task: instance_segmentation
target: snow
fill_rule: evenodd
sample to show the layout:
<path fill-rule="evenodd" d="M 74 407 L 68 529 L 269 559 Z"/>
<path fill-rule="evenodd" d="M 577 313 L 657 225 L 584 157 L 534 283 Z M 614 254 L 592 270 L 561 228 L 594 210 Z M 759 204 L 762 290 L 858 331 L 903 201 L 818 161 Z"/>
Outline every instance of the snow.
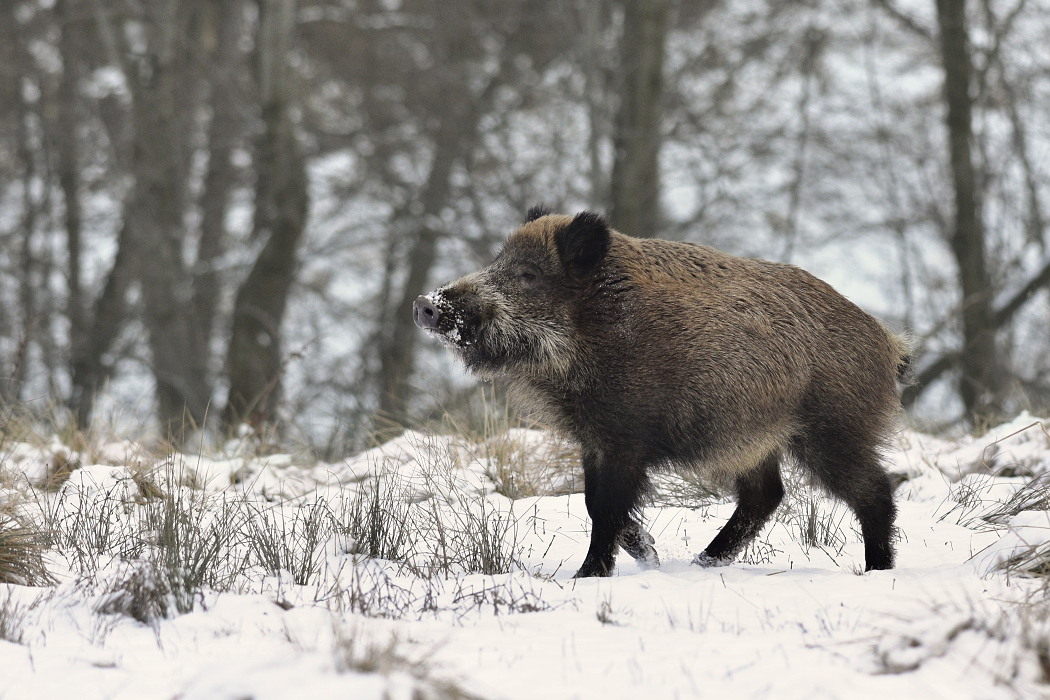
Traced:
<path fill-rule="evenodd" d="M 978 437 L 938 438 L 904 429 L 887 457 L 900 479 L 898 568 L 863 574 L 863 545 L 850 513 L 790 477 L 788 503 L 737 563 L 704 569 L 690 563 L 733 512 L 731 500 L 683 496 L 681 479 L 662 475 L 645 519 L 660 555 L 661 567 L 647 570 L 621 552 L 613 578 L 573 580 L 587 547 L 589 524 L 570 447 L 539 431 L 515 430 L 478 440 L 412 432 L 340 464 L 309 463 L 295 455 L 259 454 L 248 435 L 227 444 L 221 454 L 152 456 L 134 443 L 115 443 L 76 453 L 55 439 L 5 444 L 0 456 L 0 503 L 17 501 L 27 516 L 52 517 L 68 540 L 57 539 L 45 555 L 56 585 L 31 588 L 0 583 L 0 638 L 0 682 L 4 700 L 66 698 L 172 698 L 197 699 L 485 697 L 490 698 L 665 698 L 710 697 L 836 698 L 1030 697 L 1048 694 L 1041 662 L 1050 630 L 1042 583 L 1008 564 L 1050 542 L 1046 503 L 1031 495 L 1050 469 L 1050 441 L 1045 422 L 1025 414 Z M 148 530 L 159 503 L 146 485 L 149 478 L 168 498 L 181 498 L 203 533 L 240 513 L 268 518 L 284 539 L 289 570 L 269 571 L 254 554 L 248 536 L 230 540 L 230 584 L 192 591 L 185 614 L 177 613 L 177 591 L 167 592 L 168 613 L 137 621 L 130 608 L 132 572 L 143 586 L 156 584 L 148 547 L 135 550 L 111 534 L 110 546 L 80 556 L 71 544 L 76 525 L 110 518 L 113 533 Z M 409 537 L 400 561 L 366 558 L 368 543 L 331 524 L 350 522 L 355 502 L 392 508 Z M 477 574 L 457 533 L 497 538 L 517 562 L 507 574 Z M 54 455 L 77 467 L 60 486 L 43 489 Z M 305 539 L 309 523 L 320 523 L 316 541 Z M 305 577 L 295 572 L 303 560 L 315 563 Z M 506 496 L 515 468 L 519 494 Z M 445 537 L 446 559 L 432 556 Z M 318 511 L 333 519 L 309 520 Z"/>

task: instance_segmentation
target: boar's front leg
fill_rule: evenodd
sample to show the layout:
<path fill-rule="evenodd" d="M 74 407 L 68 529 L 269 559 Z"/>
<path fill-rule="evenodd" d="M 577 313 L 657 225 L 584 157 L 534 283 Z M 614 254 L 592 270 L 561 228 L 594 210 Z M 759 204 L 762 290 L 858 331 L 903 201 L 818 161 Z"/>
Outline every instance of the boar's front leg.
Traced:
<path fill-rule="evenodd" d="M 583 460 L 585 483 L 585 501 L 592 523 L 590 546 L 584 561 L 576 574 L 577 578 L 596 576 L 610 576 L 614 568 L 617 547 L 623 544 L 634 557 L 636 553 L 647 558 L 650 549 L 655 560 L 655 554 L 648 536 L 632 515 L 639 504 L 646 483 L 645 468 L 620 455 L 608 459 L 585 453 Z"/>

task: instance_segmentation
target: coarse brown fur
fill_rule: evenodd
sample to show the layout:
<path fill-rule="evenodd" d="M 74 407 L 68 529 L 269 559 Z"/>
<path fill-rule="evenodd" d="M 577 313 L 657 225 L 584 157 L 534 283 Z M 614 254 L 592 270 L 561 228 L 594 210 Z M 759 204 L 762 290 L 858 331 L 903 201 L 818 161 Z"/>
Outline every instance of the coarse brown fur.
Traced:
<path fill-rule="evenodd" d="M 735 487 L 739 506 L 730 521 L 695 561 L 706 566 L 731 561 L 758 533 L 783 497 L 779 463 L 790 454 L 820 483 L 854 510 L 862 527 L 867 569 L 892 567 L 893 496 L 880 454 L 899 411 L 897 381 L 907 364 L 907 345 L 821 280 L 792 265 L 735 257 L 692 243 L 635 239 L 610 230 L 598 215 L 557 216 L 531 209 L 527 222 L 511 235 L 493 264 L 416 301 L 416 321 L 451 346 L 477 375 L 507 379 L 515 395 L 541 412 L 553 426 L 578 440 L 582 450 L 587 507 L 592 519 L 591 546 L 577 576 L 608 575 L 613 568 L 617 544 L 642 561 L 657 562 L 651 539 L 638 522 L 638 514 L 653 468 L 695 469 Z"/>

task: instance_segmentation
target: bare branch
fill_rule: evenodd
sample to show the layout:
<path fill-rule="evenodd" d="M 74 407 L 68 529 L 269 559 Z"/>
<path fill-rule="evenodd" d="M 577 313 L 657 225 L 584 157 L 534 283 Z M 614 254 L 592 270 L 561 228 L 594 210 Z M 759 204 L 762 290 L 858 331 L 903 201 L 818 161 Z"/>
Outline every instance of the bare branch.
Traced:
<path fill-rule="evenodd" d="M 113 66 L 121 71 L 124 76 L 126 85 L 128 83 L 127 74 L 127 67 L 122 59 L 115 32 L 110 21 L 109 12 L 102 4 L 101 0 L 93 0 L 96 21 L 100 38 L 108 60 Z"/>
<path fill-rule="evenodd" d="M 915 379 L 902 393 L 902 405 L 906 408 L 911 407 L 925 390 L 945 373 L 955 367 L 963 356 L 963 351 L 950 351 L 939 356 L 916 375 Z M 1007 324 L 1013 317 L 1036 292 L 1050 284 L 1050 260 L 1027 283 L 994 312 L 992 321 L 994 329 L 998 329 Z"/>
<path fill-rule="evenodd" d="M 872 0 L 872 3 L 882 9 L 905 28 L 914 34 L 926 40 L 931 42 L 935 40 L 935 36 L 932 30 L 926 27 L 918 20 L 900 9 L 894 4 L 893 0 Z"/>

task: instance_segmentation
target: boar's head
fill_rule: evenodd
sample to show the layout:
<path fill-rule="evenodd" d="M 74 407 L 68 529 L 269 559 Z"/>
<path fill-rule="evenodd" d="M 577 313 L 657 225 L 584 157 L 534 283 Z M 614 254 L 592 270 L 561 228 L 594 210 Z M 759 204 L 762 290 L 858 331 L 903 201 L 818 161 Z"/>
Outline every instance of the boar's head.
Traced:
<path fill-rule="evenodd" d="M 484 377 L 544 376 L 554 377 L 569 371 L 576 356 L 578 339 L 574 326 L 581 298 L 592 290 L 610 245 L 610 230 L 602 217 L 586 211 L 573 217 L 548 215 L 544 209 L 531 208 L 525 224 L 512 234 L 489 266 L 417 298 L 413 310 L 415 323 L 453 349 L 472 371 Z"/>

